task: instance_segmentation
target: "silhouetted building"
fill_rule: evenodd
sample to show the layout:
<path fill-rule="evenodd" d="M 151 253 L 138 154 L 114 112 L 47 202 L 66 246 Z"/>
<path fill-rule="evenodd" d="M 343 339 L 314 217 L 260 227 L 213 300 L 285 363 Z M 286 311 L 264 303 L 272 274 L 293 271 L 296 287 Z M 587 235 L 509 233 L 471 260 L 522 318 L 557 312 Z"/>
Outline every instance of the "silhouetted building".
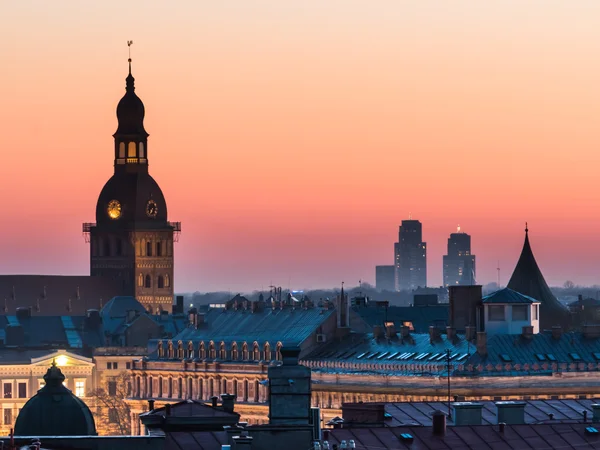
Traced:
<path fill-rule="evenodd" d="M 540 329 L 549 329 L 556 325 L 567 327 L 570 325 L 570 311 L 558 301 L 549 288 L 538 266 L 531 249 L 528 236 L 528 228 L 525 229 L 526 234 L 523 249 L 517 264 L 507 286 L 509 288 L 520 293 L 528 296 L 540 302 Z"/>
<path fill-rule="evenodd" d="M 381 265 L 376 267 L 376 289 L 382 291 L 395 291 L 395 265 Z"/>
<path fill-rule="evenodd" d="M 409 290 L 427 286 L 426 263 L 426 243 L 422 241 L 422 225 L 420 221 L 416 220 L 403 220 L 399 230 L 399 241 L 395 244 L 396 290 Z"/>
<path fill-rule="evenodd" d="M 83 223 L 83 230 L 90 243 L 90 275 L 108 277 L 121 281 L 125 295 L 133 295 L 150 312 L 171 311 L 173 302 L 174 242 L 180 230 L 180 222 L 168 222 L 166 201 L 160 187 L 148 172 L 148 135 L 143 124 L 145 109 L 135 90 L 130 61 L 125 94 L 117 106 L 118 129 L 114 135 L 114 173 L 103 188 L 98 198 L 96 209 L 96 223 Z"/>
<path fill-rule="evenodd" d="M 447 255 L 443 255 L 443 270 L 444 286 L 463 285 L 474 285 L 476 279 L 475 256 L 471 254 L 471 237 L 468 233 L 460 232 L 459 226 L 457 232 L 451 234 L 448 240 L 448 244 Z"/>

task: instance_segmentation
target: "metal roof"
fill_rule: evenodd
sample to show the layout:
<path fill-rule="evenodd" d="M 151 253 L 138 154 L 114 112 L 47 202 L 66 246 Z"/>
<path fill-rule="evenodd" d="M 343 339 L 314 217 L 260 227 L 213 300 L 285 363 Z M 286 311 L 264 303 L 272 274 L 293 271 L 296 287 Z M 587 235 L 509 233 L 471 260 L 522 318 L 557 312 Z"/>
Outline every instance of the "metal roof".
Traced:
<path fill-rule="evenodd" d="M 437 304 L 439 305 L 419 306 L 390 306 L 386 308 L 378 306 L 359 307 L 353 308 L 354 312 L 361 316 L 363 320 L 371 326 L 380 325 L 387 321 L 394 322 L 397 327 L 401 326 L 405 322 L 411 322 L 416 333 L 424 333 L 428 332 L 429 326 L 436 326 L 445 327 L 449 319 L 449 308 L 448 304 Z"/>
<path fill-rule="evenodd" d="M 533 298 L 528 296 L 512 290 L 513 289 L 505 288 L 494 292 L 482 298 L 482 303 L 501 304 L 505 304 L 509 303 L 514 304 L 525 304 L 540 303 L 539 301 Z"/>
<path fill-rule="evenodd" d="M 212 309 L 205 315 L 204 322 L 199 328 L 187 328 L 172 339 L 174 340 L 191 341 L 200 341 L 251 342 L 255 341 L 272 343 L 281 342 L 286 346 L 299 345 L 317 330 L 335 311 L 316 307 L 305 309 L 293 309 L 289 307 L 281 309 L 266 308 L 253 312 L 249 310 Z"/>

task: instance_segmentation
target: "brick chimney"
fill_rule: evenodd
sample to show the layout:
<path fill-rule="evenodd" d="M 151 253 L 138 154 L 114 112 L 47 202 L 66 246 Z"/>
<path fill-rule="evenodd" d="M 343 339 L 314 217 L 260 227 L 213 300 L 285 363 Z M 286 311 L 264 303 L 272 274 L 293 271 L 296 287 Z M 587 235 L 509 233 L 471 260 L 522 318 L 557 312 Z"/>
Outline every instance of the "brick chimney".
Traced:
<path fill-rule="evenodd" d="M 562 334 L 562 326 L 558 325 L 554 325 L 556 326 L 552 326 L 552 337 L 557 340 L 561 338 Z"/>
<path fill-rule="evenodd" d="M 465 329 L 465 338 L 467 341 L 471 341 L 475 339 L 476 335 L 476 328 L 473 326 L 466 326 Z"/>
<path fill-rule="evenodd" d="M 234 411 L 235 396 L 236 395 L 224 393 L 226 394 L 221 394 L 220 398 L 221 396 L 222 409 L 227 412 L 233 413 Z"/>
<path fill-rule="evenodd" d="M 448 341 L 452 341 L 454 338 L 456 334 L 456 329 L 450 326 L 447 326 L 446 329 L 447 339 Z"/>
<path fill-rule="evenodd" d="M 476 344 L 477 350 L 480 356 L 486 356 L 487 354 L 487 334 L 484 330 L 483 332 L 477 332 L 477 340 Z"/>

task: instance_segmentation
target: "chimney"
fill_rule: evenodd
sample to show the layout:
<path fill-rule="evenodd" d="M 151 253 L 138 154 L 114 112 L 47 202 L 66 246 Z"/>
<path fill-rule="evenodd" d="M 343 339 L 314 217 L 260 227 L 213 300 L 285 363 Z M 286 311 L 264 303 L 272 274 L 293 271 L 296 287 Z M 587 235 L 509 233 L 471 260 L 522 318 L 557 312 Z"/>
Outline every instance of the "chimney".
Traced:
<path fill-rule="evenodd" d="M 386 325 L 386 337 L 390 339 L 395 337 L 396 335 L 395 324 L 392 322 L 388 322 L 384 325 Z"/>
<path fill-rule="evenodd" d="M 240 435 L 238 436 L 233 436 L 232 439 L 234 446 L 233 445 L 234 450 L 252 450 L 252 444 L 253 438 L 250 436 L 244 435 Z"/>
<path fill-rule="evenodd" d="M 525 417 L 524 410 L 527 402 L 511 401 L 500 401 L 495 403 L 497 408 L 498 424 L 503 423 L 512 425 L 519 424 L 525 424 Z"/>
<path fill-rule="evenodd" d="M 154 410 L 155 400 L 153 399 L 148 399 L 148 407 L 149 411 L 153 411 Z"/>
<path fill-rule="evenodd" d="M 342 417 L 345 424 L 354 424 L 359 425 L 370 424 L 372 425 L 377 424 L 382 426 L 385 422 L 385 403 L 342 403 Z"/>
<path fill-rule="evenodd" d="M 171 414 L 171 404 L 168 404 L 168 402 L 165 406 L 165 414 L 166 416 L 170 416 Z"/>
<path fill-rule="evenodd" d="M 533 332 L 533 326 L 523 326 L 522 329 L 522 334 L 523 338 L 528 339 L 532 339 L 534 333 Z"/>
<path fill-rule="evenodd" d="M 32 313 L 31 307 L 17 307 L 16 310 L 16 316 L 19 321 L 26 319 L 29 319 L 31 316 L 31 311 Z"/>
<path fill-rule="evenodd" d="M 482 425 L 482 404 L 474 402 L 456 402 L 452 403 L 454 423 L 456 426 L 471 425 Z"/>
<path fill-rule="evenodd" d="M 251 304 L 251 312 L 254 313 L 258 311 L 258 302 L 252 301 Z"/>
<path fill-rule="evenodd" d="M 439 436 L 444 436 L 446 429 L 446 416 L 441 410 L 437 410 L 432 413 L 432 431 L 434 435 Z"/>
<path fill-rule="evenodd" d="M 373 328 L 373 338 L 378 339 L 382 337 L 383 337 L 383 330 L 381 329 L 381 325 L 374 325 Z"/>
<path fill-rule="evenodd" d="M 554 325 L 556 326 L 552 326 L 552 337 L 557 340 L 561 338 L 562 334 L 562 326 L 558 325 Z"/>
<path fill-rule="evenodd" d="M 281 348 L 282 364 L 268 367 L 268 375 L 269 387 L 268 391 L 269 419 L 271 425 L 309 425 L 311 414 L 311 369 L 299 364 L 300 348 L 296 347 L 285 347 Z"/>
<path fill-rule="evenodd" d="M 471 341 L 475 339 L 476 335 L 476 328 L 473 326 L 466 326 L 465 329 L 465 338 L 467 341 Z"/>
<path fill-rule="evenodd" d="M 222 408 L 225 412 L 234 413 L 234 408 L 235 396 L 236 395 L 224 393 L 226 394 L 221 394 L 221 398 Z"/>
<path fill-rule="evenodd" d="M 476 344 L 477 350 L 480 356 L 486 356 L 487 354 L 487 334 L 484 330 L 483 332 L 477 332 L 477 340 Z"/>
<path fill-rule="evenodd" d="M 592 422 L 598 423 L 599 421 L 600 423 L 600 404 L 596 403 L 595 403 L 591 405 L 592 409 Z"/>
<path fill-rule="evenodd" d="M 205 322 L 205 314 L 203 313 L 197 313 L 196 316 L 195 322 L 197 328 L 202 326 Z"/>
<path fill-rule="evenodd" d="M 430 342 L 432 343 L 439 339 L 439 330 L 434 326 L 429 326 L 429 330 Z"/>
<path fill-rule="evenodd" d="M 447 326 L 446 329 L 447 339 L 448 341 L 452 341 L 455 338 L 456 332 L 455 328 L 451 327 L 452 326 Z"/>
<path fill-rule="evenodd" d="M 217 396 L 213 396 L 212 398 L 211 396 L 212 407 L 215 408 L 218 406 L 218 398 Z"/>
<path fill-rule="evenodd" d="M 402 325 L 400 329 L 402 338 L 407 338 L 410 334 L 410 327 L 405 325 Z"/>
<path fill-rule="evenodd" d="M 587 339 L 595 339 L 599 337 L 600 337 L 600 325 L 590 324 L 584 324 L 583 327 L 583 337 Z"/>

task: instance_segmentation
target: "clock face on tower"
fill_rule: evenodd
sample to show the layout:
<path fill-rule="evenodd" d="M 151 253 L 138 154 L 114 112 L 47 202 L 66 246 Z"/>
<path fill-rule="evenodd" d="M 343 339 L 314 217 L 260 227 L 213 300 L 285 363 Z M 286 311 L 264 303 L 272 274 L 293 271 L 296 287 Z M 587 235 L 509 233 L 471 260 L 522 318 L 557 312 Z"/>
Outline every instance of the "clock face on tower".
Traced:
<path fill-rule="evenodd" d="M 153 200 L 149 200 L 146 207 L 146 212 L 147 216 L 151 218 L 155 218 L 157 215 L 158 211 L 158 207 L 155 201 Z"/>
<path fill-rule="evenodd" d="M 121 204 L 116 200 L 112 200 L 108 203 L 107 210 L 108 217 L 114 220 L 118 219 L 121 215 Z"/>

